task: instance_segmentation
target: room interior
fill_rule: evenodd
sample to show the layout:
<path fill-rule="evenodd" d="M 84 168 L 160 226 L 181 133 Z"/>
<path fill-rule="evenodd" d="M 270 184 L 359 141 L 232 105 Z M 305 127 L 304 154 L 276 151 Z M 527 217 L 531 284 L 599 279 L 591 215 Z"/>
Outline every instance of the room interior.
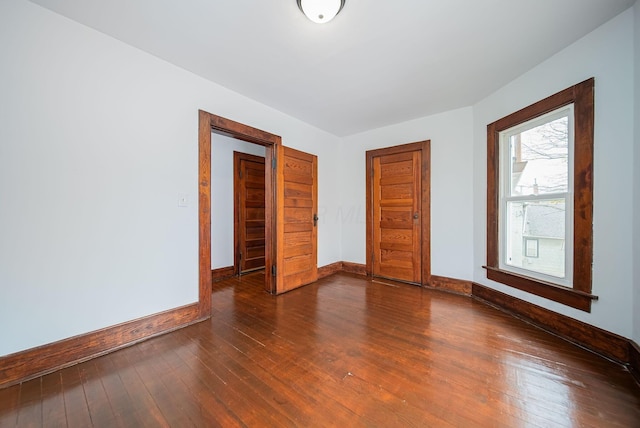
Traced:
<path fill-rule="evenodd" d="M 215 187 L 215 141 L 237 131 L 236 123 L 257 133 L 244 135 L 245 142 L 263 138 L 259 131 L 282 140 L 280 144 L 318 157 L 318 193 L 317 266 L 319 279 L 337 271 L 366 275 L 366 151 L 430 140 L 430 281 L 423 285 L 490 302 L 566 339 L 619 362 L 637 376 L 640 358 L 640 172 L 633 166 L 640 162 L 640 6 L 633 0 L 542 2 L 395 2 L 349 0 L 331 23 L 317 25 L 308 20 L 293 1 L 259 4 L 209 2 L 156 6 L 149 1 L 127 2 L 8 0 L 0 4 L 0 94 L 0 237 L 0 388 L 6 388 L 49 372 L 211 317 L 211 268 L 228 267 L 228 259 L 212 267 L 213 256 L 223 247 L 213 219 L 223 211 L 212 199 L 210 209 L 211 233 L 202 237 L 202 153 L 204 140 L 211 151 L 210 184 Z M 487 279 L 487 124 L 592 76 L 595 80 L 593 244 L 593 300 L 590 311 L 582 311 Z"/>

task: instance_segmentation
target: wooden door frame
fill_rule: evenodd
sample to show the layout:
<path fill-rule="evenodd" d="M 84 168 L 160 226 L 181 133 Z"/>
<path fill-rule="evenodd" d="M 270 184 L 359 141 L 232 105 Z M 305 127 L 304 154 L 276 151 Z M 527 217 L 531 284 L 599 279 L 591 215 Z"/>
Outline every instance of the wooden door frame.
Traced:
<path fill-rule="evenodd" d="M 243 225 L 240 222 L 240 200 L 239 196 L 240 180 L 239 174 L 242 160 L 258 163 L 261 163 L 265 165 L 265 175 L 266 173 L 266 158 L 261 156 L 246 153 L 233 150 L 234 159 L 233 168 L 234 179 L 233 177 L 234 193 L 234 267 L 233 265 L 234 275 L 242 275 L 242 261 L 240 257 L 241 249 L 240 244 Z M 265 251 L 266 249 L 266 218 L 265 220 Z M 266 180 L 265 182 L 265 191 L 266 189 Z"/>
<path fill-rule="evenodd" d="M 209 113 L 199 109 L 199 135 L 198 139 L 199 153 L 198 157 L 199 167 L 198 177 L 199 186 L 199 309 L 201 316 L 210 316 L 211 312 L 211 209 L 211 134 L 214 133 L 260 145 L 265 146 L 265 263 L 266 267 L 265 280 L 265 290 L 273 294 L 276 290 L 276 278 L 270 275 L 271 266 L 275 263 L 275 259 L 277 252 L 277 206 L 275 198 L 277 185 L 275 170 L 268 166 L 273 164 L 279 153 L 281 144 L 281 137 L 262 130 Z"/>
<path fill-rule="evenodd" d="M 416 151 L 421 151 L 421 211 L 421 274 L 421 278 L 420 285 L 428 285 L 431 279 L 430 258 L 430 146 L 430 140 L 425 140 L 417 142 L 372 150 L 366 152 L 366 272 L 368 276 L 373 276 L 373 261 L 372 261 L 373 249 L 373 158 L 383 156 Z"/>

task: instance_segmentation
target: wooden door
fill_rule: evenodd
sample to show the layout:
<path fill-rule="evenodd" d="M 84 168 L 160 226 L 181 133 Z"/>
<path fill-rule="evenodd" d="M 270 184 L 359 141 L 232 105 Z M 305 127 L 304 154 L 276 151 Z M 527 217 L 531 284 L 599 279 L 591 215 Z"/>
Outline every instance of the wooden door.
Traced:
<path fill-rule="evenodd" d="M 234 152 L 234 182 L 235 244 L 235 273 L 242 273 L 265 267 L 265 161 L 263 157 L 242 153 Z"/>
<path fill-rule="evenodd" d="M 315 281 L 317 280 L 317 229 L 318 225 L 317 210 L 317 157 L 313 155 L 283 146 L 278 154 L 277 170 L 278 178 L 278 255 L 276 268 L 277 282 L 277 293 L 281 293 Z"/>
<path fill-rule="evenodd" d="M 414 283 L 421 284 L 428 281 L 429 267 L 423 265 L 428 262 L 428 238 L 428 200 L 429 194 L 428 180 L 424 180 L 428 173 L 428 141 L 367 152 L 368 176 L 368 211 L 367 250 L 369 251 L 368 270 L 372 275 Z"/>

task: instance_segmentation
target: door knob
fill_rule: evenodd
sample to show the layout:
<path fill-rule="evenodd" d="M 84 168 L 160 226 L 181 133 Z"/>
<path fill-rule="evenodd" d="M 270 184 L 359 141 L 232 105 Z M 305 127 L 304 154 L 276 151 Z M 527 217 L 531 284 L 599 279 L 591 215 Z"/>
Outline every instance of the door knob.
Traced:
<path fill-rule="evenodd" d="M 419 218 L 419 214 L 416 212 L 415 214 L 414 212 L 413 219 L 415 219 L 417 220 Z"/>
<path fill-rule="evenodd" d="M 314 227 L 317 226 L 317 221 L 318 223 L 319 218 L 315 212 L 313 216 Z"/>

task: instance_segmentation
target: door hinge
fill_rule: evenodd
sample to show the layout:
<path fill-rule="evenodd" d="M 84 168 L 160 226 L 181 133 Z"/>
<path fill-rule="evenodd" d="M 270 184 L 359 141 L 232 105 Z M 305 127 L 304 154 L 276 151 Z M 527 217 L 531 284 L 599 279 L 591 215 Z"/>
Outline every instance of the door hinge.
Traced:
<path fill-rule="evenodd" d="M 276 167 L 276 159 L 274 156 L 272 159 L 272 169 L 274 169 L 275 171 Z"/>
<path fill-rule="evenodd" d="M 242 260 L 242 254 L 240 251 L 239 255 L 239 259 Z"/>
<path fill-rule="evenodd" d="M 272 276 L 276 276 L 276 265 L 272 265 L 271 272 Z"/>

